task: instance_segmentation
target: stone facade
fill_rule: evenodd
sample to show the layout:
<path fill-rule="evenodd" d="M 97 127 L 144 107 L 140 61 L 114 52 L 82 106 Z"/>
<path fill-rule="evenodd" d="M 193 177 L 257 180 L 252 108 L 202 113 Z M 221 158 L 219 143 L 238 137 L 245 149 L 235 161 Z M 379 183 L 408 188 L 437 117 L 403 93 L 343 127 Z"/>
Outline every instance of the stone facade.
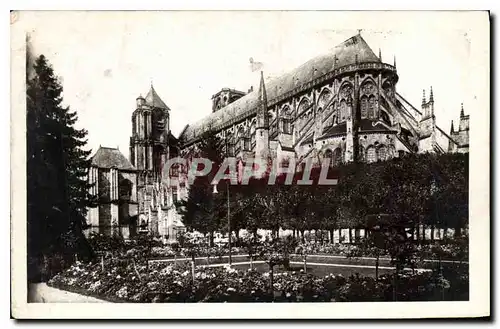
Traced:
<path fill-rule="evenodd" d="M 87 224 L 90 225 L 90 231 L 111 234 L 117 233 L 127 236 L 130 234 L 130 226 L 135 227 L 137 220 L 137 179 L 136 170 L 117 148 L 100 147 L 96 153 L 92 158 L 92 164 L 89 170 L 88 180 L 94 184 L 89 193 L 98 197 L 98 206 L 88 209 L 87 220 Z"/>
<path fill-rule="evenodd" d="M 397 92 L 398 75 L 395 61 L 391 64 L 382 62 L 381 53 L 376 56 L 359 34 L 338 45 L 332 53 L 319 56 L 278 78 L 265 81 L 262 72 L 259 89 L 254 91 L 252 87 L 246 94 L 232 89 L 224 88 L 212 97 L 212 110 L 205 118 L 185 127 L 178 139 L 172 136 L 169 128 L 170 110 L 157 94 L 152 86 L 146 98 L 138 97 L 136 109 L 132 116 L 132 135 L 130 139 L 130 161 L 137 175 L 136 196 L 138 208 L 138 223 L 143 225 L 152 233 L 173 241 L 178 230 L 183 230 L 181 219 L 175 208 L 175 199 L 187 198 L 189 186 L 186 177 L 177 171 L 163 172 L 163 166 L 169 158 L 180 156 L 189 160 L 196 151 L 197 145 L 204 132 L 210 129 L 225 141 L 227 155 L 236 157 L 243 164 L 247 158 L 274 158 L 278 164 L 294 160 L 299 167 L 307 159 L 312 159 L 316 165 L 326 161 L 332 166 L 356 160 L 370 162 L 387 160 L 407 153 L 430 152 L 468 152 L 469 116 L 465 116 L 462 109 L 458 131 L 454 131 L 453 124 L 449 135 L 437 126 L 434 108 L 434 95 L 431 87 L 428 102 L 424 94 L 419 110 Z M 178 179 L 175 185 L 170 181 L 173 176 Z M 102 184 L 107 184 L 107 176 L 102 179 Z"/>

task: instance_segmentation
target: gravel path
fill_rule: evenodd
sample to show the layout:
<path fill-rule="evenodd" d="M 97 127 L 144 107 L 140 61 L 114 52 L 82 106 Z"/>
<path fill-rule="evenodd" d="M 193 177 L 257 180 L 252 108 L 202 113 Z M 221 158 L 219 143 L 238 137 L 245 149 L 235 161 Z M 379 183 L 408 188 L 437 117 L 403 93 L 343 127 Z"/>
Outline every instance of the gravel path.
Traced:
<path fill-rule="evenodd" d="M 66 291 L 50 287 L 45 283 L 38 283 L 36 284 L 30 284 L 28 288 L 28 302 L 35 303 L 105 303 L 105 301 L 90 297 Z"/>

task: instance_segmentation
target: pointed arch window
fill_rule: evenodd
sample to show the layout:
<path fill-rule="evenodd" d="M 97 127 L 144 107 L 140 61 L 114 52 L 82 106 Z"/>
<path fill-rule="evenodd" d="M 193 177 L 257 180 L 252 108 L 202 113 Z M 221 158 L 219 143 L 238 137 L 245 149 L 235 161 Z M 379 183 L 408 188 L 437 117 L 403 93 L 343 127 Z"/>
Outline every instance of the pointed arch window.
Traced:
<path fill-rule="evenodd" d="M 233 156 L 235 155 L 235 151 L 233 135 L 229 132 L 226 136 L 226 151 L 228 156 Z"/>
<path fill-rule="evenodd" d="M 332 164 L 335 166 L 340 166 L 342 162 L 342 151 L 340 147 L 337 147 L 333 152 L 332 160 Z"/>
<path fill-rule="evenodd" d="M 377 157 L 379 161 L 383 161 L 387 160 L 388 153 L 387 148 L 386 146 L 380 146 L 378 150 L 378 157 Z"/>
<path fill-rule="evenodd" d="M 375 96 L 371 95 L 368 100 L 368 114 L 370 119 L 375 119 L 376 117 L 376 111 Z"/>
<path fill-rule="evenodd" d="M 361 118 L 364 119 L 368 117 L 368 100 L 366 96 L 362 96 L 361 99 Z"/>
<path fill-rule="evenodd" d="M 324 157 L 325 158 L 322 160 L 327 162 L 329 166 L 332 166 L 332 151 L 328 149 L 328 150 L 325 151 Z"/>
<path fill-rule="evenodd" d="M 176 186 L 172 186 L 172 201 L 174 205 L 178 202 L 178 193 L 177 188 Z"/>
<path fill-rule="evenodd" d="M 366 160 L 368 163 L 372 163 L 377 161 L 377 156 L 375 148 L 373 146 L 369 146 L 366 151 Z"/>
<path fill-rule="evenodd" d="M 339 122 L 342 122 L 346 120 L 347 114 L 348 109 L 347 104 L 345 100 L 342 100 L 340 104 L 340 115 Z"/>
<path fill-rule="evenodd" d="M 365 160 L 365 150 L 363 146 L 359 145 L 358 154 L 358 159 L 359 161 L 364 162 Z"/>
<path fill-rule="evenodd" d="M 240 153 L 240 151 L 245 150 L 245 133 L 243 127 L 240 127 L 238 131 L 236 143 L 236 149 L 235 147 L 236 154 Z"/>

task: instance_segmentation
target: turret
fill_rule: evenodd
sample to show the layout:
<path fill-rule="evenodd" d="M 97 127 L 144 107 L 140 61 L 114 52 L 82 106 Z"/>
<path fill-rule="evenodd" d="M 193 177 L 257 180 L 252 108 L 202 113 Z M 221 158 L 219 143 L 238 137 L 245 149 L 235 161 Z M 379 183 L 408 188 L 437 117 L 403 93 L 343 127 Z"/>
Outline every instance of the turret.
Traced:
<path fill-rule="evenodd" d="M 141 108 L 144 104 L 145 106 L 145 98 L 140 95 L 138 95 L 140 96 L 136 98 L 136 106 L 137 108 Z"/>
<path fill-rule="evenodd" d="M 459 127 L 459 131 L 468 131 L 469 129 L 469 115 L 465 115 L 464 113 L 463 102 L 461 105 L 460 118 Z"/>

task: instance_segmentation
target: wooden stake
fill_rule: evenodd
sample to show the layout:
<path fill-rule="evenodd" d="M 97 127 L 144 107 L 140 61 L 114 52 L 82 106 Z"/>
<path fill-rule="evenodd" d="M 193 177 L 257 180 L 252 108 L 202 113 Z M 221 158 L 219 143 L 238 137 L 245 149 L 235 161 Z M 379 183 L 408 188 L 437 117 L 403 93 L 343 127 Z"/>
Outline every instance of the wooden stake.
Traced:
<path fill-rule="evenodd" d="M 192 267 L 192 274 L 193 286 L 195 283 L 195 264 L 194 260 L 191 261 Z"/>

